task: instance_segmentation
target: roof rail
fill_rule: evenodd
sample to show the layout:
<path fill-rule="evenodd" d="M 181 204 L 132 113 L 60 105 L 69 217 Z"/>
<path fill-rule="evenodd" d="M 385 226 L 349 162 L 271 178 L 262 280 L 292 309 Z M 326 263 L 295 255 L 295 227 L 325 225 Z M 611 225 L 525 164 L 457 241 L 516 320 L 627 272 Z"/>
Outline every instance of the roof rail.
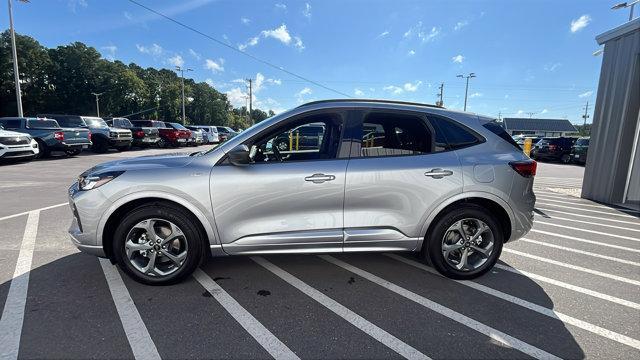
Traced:
<path fill-rule="evenodd" d="M 423 103 L 402 101 L 393 100 L 375 99 L 329 99 L 325 100 L 321 100 L 309 102 L 301 105 L 296 108 L 299 108 L 311 105 L 326 103 L 343 102 L 361 102 L 380 103 L 384 103 L 405 105 L 409 105 L 429 107 L 436 108 L 445 108 L 437 105 Z"/>

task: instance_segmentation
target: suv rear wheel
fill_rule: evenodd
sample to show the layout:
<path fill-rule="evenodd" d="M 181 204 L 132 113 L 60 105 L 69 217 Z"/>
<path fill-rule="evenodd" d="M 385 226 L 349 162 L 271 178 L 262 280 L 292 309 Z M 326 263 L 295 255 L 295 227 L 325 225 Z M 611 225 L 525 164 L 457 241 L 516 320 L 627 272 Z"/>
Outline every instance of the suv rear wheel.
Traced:
<path fill-rule="evenodd" d="M 155 203 L 143 205 L 126 214 L 114 233 L 113 248 L 114 258 L 122 270 L 139 282 L 147 284 L 158 285 L 172 284 L 180 281 L 193 273 L 203 257 L 204 240 L 195 223 L 181 211 L 165 203 Z"/>
<path fill-rule="evenodd" d="M 437 221 L 432 230 L 427 236 L 427 244 L 423 250 L 423 254 L 436 270 L 448 277 L 461 280 L 472 279 L 482 275 L 491 269 L 497 261 L 500 255 L 504 241 L 502 231 L 498 221 L 483 207 L 472 204 L 465 204 L 446 213 Z"/>

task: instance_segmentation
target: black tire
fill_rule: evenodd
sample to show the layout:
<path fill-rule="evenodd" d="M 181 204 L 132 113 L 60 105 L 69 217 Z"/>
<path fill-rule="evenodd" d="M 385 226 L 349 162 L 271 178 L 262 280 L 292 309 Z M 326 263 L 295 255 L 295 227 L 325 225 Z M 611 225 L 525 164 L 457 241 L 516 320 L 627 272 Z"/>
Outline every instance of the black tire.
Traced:
<path fill-rule="evenodd" d="M 191 275 L 200 264 L 204 257 L 205 241 L 206 237 L 201 233 L 195 223 L 180 209 L 163 202 L 153 202 L 135 208 L 124 216 L 115 231 L 112 246 L 112 251 L 114 260 L 122 270 L 138 282 L 150 285 L 167 285 L 177 283 Z M 126 237 L 133 226 L 146 219 L 151 218 L 160 219 L 170 221 L 179 227 L 183 233 L 188 246 L 186 258 L 182 264 L 174 273 L 161 277 L 151 276 L 143 273 L 134 267 L 127 258 L 125 247 Z"/>
<path fill-rule="evenodd" d="M 116 147 L 116 150 L 120 152 L 125 151 L 127 151 L 131 149 L 131 145 L 124 145 L 126 146 L 122 146 Z"/>
<path fill-rule="evenodd" d="M 161 138 L 157 141 L 157 143 L 156 144 L 158 148 L 166 148 L 168 144 L 167 143 L 165 139 Z"/>
<path fill-rule="evenodd" d="M 439 217 L 429 233 L 426 237 L 422 253 L 423 257 L 440 273 L 449 278 L 464 280 L 476 278 L 491 270 L 497 261 L 500 255 L 504 241 L 502 229 L 498 220 L 486 208 L 473 204 L 465 204 L 451 210 Z M 494 244 L 493 249 L 486 262 L 473 270 L 464 271 L 456 269 L 445 260 L 442 249 L 442 242 L 447 230 L 456 222 L 466 218 L 474 218 L 483 221 L 492 231 Z"/>
<path fill-rule="evenodd" d="M 50 157 L 51 153 L 50 149 L 48 147 L 44 141 L 40 139 L 35 139 L 38 144 L 39 152 L 35 157 L 37 159 L 42 159 Z"/>
<path fill-rule="evenodd" d="M 109 147 L 108 140 L 102 137 L 96 137 L 93 139 L 92 150 L 93 152 L 98 153 L 105 153 L 108 151 Z"/>
<path fill-rule="evenodd" d="M 567 164 L 571 163 L 571 158 L 569 154 L 563 154 L 560 159 L 560 160 L 563 164 Z"/>

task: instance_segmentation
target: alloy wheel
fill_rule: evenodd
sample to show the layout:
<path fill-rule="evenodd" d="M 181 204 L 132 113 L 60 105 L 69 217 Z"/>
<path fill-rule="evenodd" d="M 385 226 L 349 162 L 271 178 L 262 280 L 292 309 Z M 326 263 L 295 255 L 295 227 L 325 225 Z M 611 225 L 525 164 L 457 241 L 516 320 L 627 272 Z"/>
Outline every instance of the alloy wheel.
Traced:
<path fill-rule="evenodd" d="M 443 237 L 442 242 L 442 250 L 443 256 L 447 264 L 460 271 L 472 271 L 477 269 L 486 263 L 493 252 L 494 244 L 494 238 L 493 233 L 489 226 L 484 222 L 475 218 L 466 218 L 457 221 L 448 228 Z"/>
<path fill-rule="evenodd" d="M 171 222 L 163 219 L 152 218 L 141 221 L 132 227 L 126 236 L 125 246 L 126 258 L 135 269 L 146 275 L 154 277 L 162 277 L 167 276 L 177 271 L 184 263 L 187 256 L 188 249 L 187 240 L 182 230 L 177 226 Z"/>

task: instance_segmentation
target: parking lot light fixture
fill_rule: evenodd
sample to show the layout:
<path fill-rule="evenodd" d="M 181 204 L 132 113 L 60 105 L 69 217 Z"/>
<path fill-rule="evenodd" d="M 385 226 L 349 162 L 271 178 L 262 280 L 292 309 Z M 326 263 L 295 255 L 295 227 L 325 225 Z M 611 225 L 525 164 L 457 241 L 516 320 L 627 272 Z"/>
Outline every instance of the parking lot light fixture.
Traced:
<path fill-rule="evenodd" d="M 100 96 L 105 93 L 104 92 L 100 93 L 92 93 L 92 95 L 94 95 L 96 99 L 96 109 L 97 117 L 100 117 L 99 106 L 99 96 Z"/>
<path fill-rule="evenodd" d="M 640 0 L 635 0 L 637 1 L 619 3 L 611 7 L 612 10 L 616 10 L 626 8 L 630 8 L 629 19 L 628 18 L 629 21 L 633 20 L 634 8 L 636 4 L 640 2 Z"/>
<path fill-rule="evenodd" d="M 12 50 L 12 54 L 14 75 L 16 94 L 17 109 L 19 117 L 23 117 L 23 109 L 21 99 L 21 93 L 19 73 L 18 64 L 16 43 L 15 36 L 15 32 L 14 28 L 13 21 L 12 0 L 8 0 L 8 10 L 9 14 L 10 30 Z M 28 3 L 28 0 L 19 0 L 19 1 Z"/>

